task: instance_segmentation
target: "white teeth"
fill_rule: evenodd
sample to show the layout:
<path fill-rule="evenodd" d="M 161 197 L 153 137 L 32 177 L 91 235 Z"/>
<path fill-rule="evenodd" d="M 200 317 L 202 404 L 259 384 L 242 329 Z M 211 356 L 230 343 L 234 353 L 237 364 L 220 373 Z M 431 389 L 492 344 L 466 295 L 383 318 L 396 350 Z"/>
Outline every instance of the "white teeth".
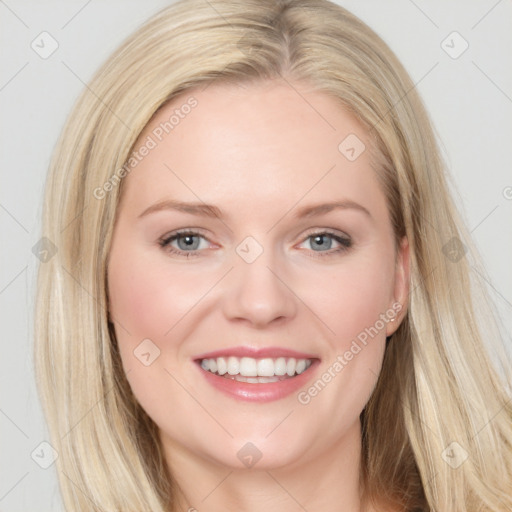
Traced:
<path fill-rule="evenodd" d="M 240 361 L 238 358 L 234 357 L 230 357 L 228 358 L 227 367 L 227 372 L 231 375 L 235 375 L 239 373 L 240 367 Z"/>
<path fill-rule="evenodd" d="M 298 360 L 296 364 L 296 366 L 295 370 L 297 374 L 301 374 L 306 368 L 306 360 Z M 212 368 L 210 365 L 210 369 Z M 213 371 L 212 369 L 211 371 Z"/>
<path fill-rule="evenodd" d="M 262 376 L 269 377 L 274 376 L 274 361 L 269 358 L 265 358 L 267 359 L 262 359 L 258 360 L 257 365 L 257 372 L 258 376 Z"/>
<path fill-rule="evenodd" d="M 227 377 L 230 379 L 242 382 L 255 383 L 265 383 L 276 382 L 280 380 L 277 376 L 271 377 L 246 377 L 239 375 L 235 375 L 237 376 L 233 376 Z"/>
<path fill-rule="evenodd" d="M 217 371 L 219 375 L 224 375 L 226 372 L 227 374 L 227 363 L 225 359 L 226 358 L 220 357 L 218 358 L 217 359 Z"/>
<path fill-rule="evenodd" d="M 289 376 L 293 376 L 295 373 L 296 362 L 295 358 L 290 358 L 287 363 L 287 369 L 286 371 Z"/>
<path fill-rule="evenodd" d="M 240 375 L 248 377 L 257 377 L 258 375 L 257 361 L 255 359 L 247 357 L 242 357 L 240 361 L 240 369 L 239 371 Z"/>
<path fill-rule="evenodd" d="M 279 357 L 275 359 L 269 358 L 257 359 L 249 357 L 238 358 L 238 357 L 231 356 L 227 358 L 223 357 L 206 359 L 201 360 L 201 366 L 205 371 L 209 371 L 228 378 L 235 378 L 240 381 L 257 383 L 278 381 L 277 377 L 291 377 L 302 373 L 312 364 L 312 360 L 308 359 L 300 359 Z"/>
<path fill-rule="evenodd" d="M 284 357 L 280 357 L 275 361 L 274 366 L 274 371 L 275 375 L 282 376 L 286 374 L 286 360 Z"/>

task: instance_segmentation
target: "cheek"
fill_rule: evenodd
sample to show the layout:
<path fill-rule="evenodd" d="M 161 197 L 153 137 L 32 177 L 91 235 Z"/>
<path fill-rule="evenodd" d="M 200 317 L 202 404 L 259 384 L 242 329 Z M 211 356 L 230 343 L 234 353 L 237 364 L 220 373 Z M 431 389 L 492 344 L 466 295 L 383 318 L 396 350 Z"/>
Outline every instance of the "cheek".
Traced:
<path fill-rule="evenodd" d="M 195 281 L 194 275 L 189 273 L 186 276 L 178 271 L 173 273 L 171 278 L 165 264 L 149 260 L 143 252 L 138 253 L 132 250 L 130 257 L 120 258 L 113 254 L 109 268 L 109 291 L 111 314 L 129 332 L 132 343 L 138 343 L 141 339 L 148 338 L 158 340 L 164 340 L 166 335 L 180 319 L 184 317 L 201 295 L 201 291 L 206 285 Z M 115 329 L 118 333 L 123 337 L 123 329 Z"/>
<path fill-rule="evenodd" d="M 308 414 L 318 417 L 329 417 L 332 424 L 338 425 L 341 431 L 357 418 L 370 397 L 379 375 L 385 349 L 386 323 L 382 318 L 392 304 L 393 294 L 394 259 L 392 251 L 386 256 L 384 251 L 379 252 L 369 251 L 366 256 L 361 255 L 333 271 L 325 279 L 326 286 L 323 291 L 308 295 L 311 303 L 319 305 L 318 314 L 324 320 L 332 334 L 328 339 L 330 344 L 317 379 L 299 395 L 299 403 L 303 404 Z"/>
<path fill-rule="evenodd" d="M 132 248 L 128 251 L 122 250 L 122 246 L 113 245 L 108 274 L 110 310 L 115 326 L 115 331 L 122 363 L 132 390 L 142 407 L 157 424 L 165 424 L 170 421 L 168 404 L 172 402 L 179 406 L 180 410 L 186 412 L 192 405 L 183 390 L 170 376 L 178 364 L 181 343 L 172 343 L 173 336 L 167 334 L 177 324 L 177 331 L 182 325 L 182 320 L 200 296 L 190 275 L 186 277 L 178 272 L 173 273 L 172 280 L 158 261 L 149 261 L 145 253 Z"/>
<path fill-rule="evenodd" d="M 322 280 L 325 284 L 321 286 L 309 286 L 309 290 L 317 290 L 308 294 L 308 301 L 317 308 L 319 317 L 323 319 L 334 337 L 335 348 L 339 350 L 345 348 L 355 338 L 366 330 L 375 326 L 385 338 L 385 327 L 379 317 L 390 308 L 393 301 L 394 275 L 393 269 L 394 261 L 392 254 L 389 258 L 382 253 L 368 251 L 367 256 L 354 258 L 327 273 Z"/>
<path fill-rule="evenodd" d="M 122 363 L 133 392 L 145 409 L 150 408 L 155 400 L 154 390 L 162 388 L 167 375 L 164 371 L 170 350 L 174 350 L 172 346 L 165 344 L 165 334 L 176 321 L 175 318 L 179 305 L 169 301 L 170 296 L 180 297 L 175 288 L 179 286 L 177 282 L 169 283 L 162 279 L 157 268 L 148 264 L 143 254 L 132 247 L 129 251 L 124 251 L 121 244 L 113 244 L 108 270 L 109 300 L 110 313 L 115 326 L 115 331 Z"/>
<path fill-rule="evenodd" d="M 116 332 L 126 339 L 126 331 L 130 333 L 130 339 L 135 343 L 141 338 L 151 338 L 164 328 L 162 320 L 166 316 L 157 315 L 157 308 L 163 308 L 163 304 L 158 300 L 158 283 L 148 278 L 147 272 L 142 268 L 140 263 L 134 262 L 128 258 L 124 259 L 113 259 L 114 265 L 110 265 L 109 276 L 109 286 L 110 308 L 112 317 L 121 327 L 116 327 Z M 160 322 L 156 321 L 160 316 Z"/>

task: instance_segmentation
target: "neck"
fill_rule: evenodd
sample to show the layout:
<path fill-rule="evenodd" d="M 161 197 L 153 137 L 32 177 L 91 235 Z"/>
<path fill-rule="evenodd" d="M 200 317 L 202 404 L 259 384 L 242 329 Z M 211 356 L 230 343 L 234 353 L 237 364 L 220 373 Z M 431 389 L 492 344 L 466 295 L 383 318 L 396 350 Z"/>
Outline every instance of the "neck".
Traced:
<path fill-rule="evenodd" d="M 180 497 L 175 497 L 179 503 L 172 511 L 223 512 L 230 509 L 242 512 L 266 512 L 270 509 L 288 512 L 300 510 L 322 510 L 322 512 L 363 512 L 361 501 L 360 471 L 361 457 L 361 428 L 359 420 L 339 439 L 337 444 L 324 453 L 306 453 L 298 460 L 280 467 L 258 467 L 257 463 L 252 469 L 243 469 L 221 465 L 189 450 L 161 434 L 169 468 L 175 482 L 180 490 Z"/>

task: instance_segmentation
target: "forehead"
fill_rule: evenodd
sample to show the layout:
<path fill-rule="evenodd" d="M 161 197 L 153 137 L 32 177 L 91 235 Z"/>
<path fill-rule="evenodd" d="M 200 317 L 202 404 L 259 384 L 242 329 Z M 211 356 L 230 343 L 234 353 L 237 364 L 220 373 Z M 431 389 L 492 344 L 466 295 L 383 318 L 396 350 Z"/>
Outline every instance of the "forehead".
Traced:
<path fill-rule="evenodd" d="M 135 146 L 136 151 L 144 146 L 151 147 L 125 179 L 123 195 L 131 205 L 140 208 L 169 197 L 216 204 L 229 200 L 234 207 L 265 207 L 278 203 L 290 206 L 307 194 L 308 199 L 335 200 L 348 195 L 350 199 L 362 201 L 366 195 L 379 194 L 378 185 L 371 164 L 368 135 L 363 126 L 334 99 L 326 94 L 295 84 L 268 81 L 254 84 L 212 84 L 185 92 L 161 108 L 142 132 Z"/>

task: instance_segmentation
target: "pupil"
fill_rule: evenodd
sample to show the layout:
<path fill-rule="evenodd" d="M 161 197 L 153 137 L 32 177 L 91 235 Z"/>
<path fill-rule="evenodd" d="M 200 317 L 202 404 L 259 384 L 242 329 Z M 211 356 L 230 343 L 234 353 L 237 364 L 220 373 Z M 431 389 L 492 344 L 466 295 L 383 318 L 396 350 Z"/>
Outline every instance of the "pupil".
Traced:
<path fill-rule="evenodd" d="M 182 247 L 187 247 L 189 248 L 194 245 L 194 239 L 195 235 L 183 235 L 179 238 L 179 242 L 181 242 L 183 243 Z"/>
<path fill-rule="evenodd" d="M 317 235 L 314 237 L 315 243 L 321 246 L 326 247 L 326 244 L 321 244 L 323 243 L 325 238 L 329 238 L 324 235 Z"/>

